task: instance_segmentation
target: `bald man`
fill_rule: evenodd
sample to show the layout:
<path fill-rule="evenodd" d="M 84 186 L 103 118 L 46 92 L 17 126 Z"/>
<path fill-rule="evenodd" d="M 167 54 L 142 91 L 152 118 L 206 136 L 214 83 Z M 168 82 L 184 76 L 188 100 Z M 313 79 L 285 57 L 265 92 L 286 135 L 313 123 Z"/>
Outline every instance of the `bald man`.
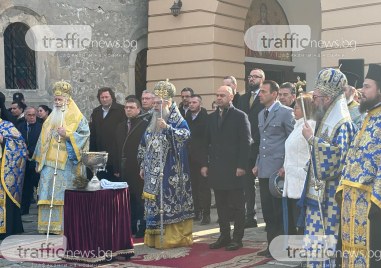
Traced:
<path fill-rule="evenodd" d="M 232 105 L 233 95 L 233 91 L 231 87 L 227 86 L 222 86 L 216 90 L 216 102 L 218 106 L 217 110 L 208 116 L 207 143 L 204 147 L 206 157 L 203 160 L 203 166 L 201 170 L 201 174 L 208 179 L 209 185 L 214 190 L 221 235 L 217 241 L 209 245 L 209 249 L 218 249 L 224 247 L 229 251 L 238 249 L 242 247 L 242 239 L 244 234 L 245 212 L 244 185 L 244 180 L 247 168 L 250 146 L 252 141 L 248 116 L 242 111 L 237 109 Z M 234 227 L 233 239 L 230 236 L 230 228 L 229 215 L 231 210 L 233 211 Z"/>

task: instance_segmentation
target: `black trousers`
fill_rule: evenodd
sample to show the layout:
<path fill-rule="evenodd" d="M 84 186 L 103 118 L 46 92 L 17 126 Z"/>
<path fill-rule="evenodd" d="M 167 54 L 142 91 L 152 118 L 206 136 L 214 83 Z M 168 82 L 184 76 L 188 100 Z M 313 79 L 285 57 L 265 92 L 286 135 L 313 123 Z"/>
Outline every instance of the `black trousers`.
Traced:
<path fill-rule="evenodd" d="M 21 212 L 23 214 L 29 214 L 29 210 L 32 198 L 33 198 L 34 187 L 37 187 L 39 182 L 40 176 L 35 170 L 35 166 L 36 166 L 34 161 L 27 161 L 25 170 L 25 174 L 23 187 L 22 191 Z"/>
<path fill-rule="evenodd" d="M 250 220 L 254 219 L 256 213 L 255 208 L 255 199 L 256 195 L 255 191 L 256 191 L 255 185 L 255 181 L 256 177 L 252 174 L 251 170 L 247 170 L 246 173 L 244 181 L 245 185 L 244 191 L 245 199 L 246 215 L 246 219 Z"/>
<path fill-rule="evenodd" d="M 144 219 L 144 201 L 141 196 L 142 194 L 140 193 L 130 192 L 130 196 L 131 216 L 131 229 L 134 234 L 137 230 L 144 231 L 146 228 L 146 223 Z M 139 222 L 140 220 L 139 225 L 138 227 L 137 224 L 138 220 Z"/>
<path fill-rule="evenodd" d="M 369 243 L 370 251 L 369 255 L 374 257 L 370 259 L 370 268 L 377 268 L 381 267 L 381 255 L 380 257 L 381 249 L 381 209 L 372 202 L 368 217 L 370 221 L 370 235 L 369 239 L 370 239 Z"/>
<path fill-rule="evenodd" d="M 300 227 L 297 227 L 297 221 L 300 214 L 301 210 L 297 205 L 298 199 L 287 198 L 288 212 L 288 235 L 303 235 L 304 233 L 304 228 Z"/>
<path fill-rule="evenodd" d="M 210 216 L 211 200 L 211 190 L 208 183 L 208 179 L 201 175 L 201 164 L 190 160 L 190 177 L 191 181 L 192 195 L 194 206 L 195 213 L 203 212 L 201 215 Z"/>
<path fill-rule="evenodd" d="M 266 224 L 267 237 L 268 245 L 270 245 L 271 241 L 277 236 L 283 234 L 283 218 L 282 203 L 282 199 L 273 197 L 270 192 L 269 187 L 269 178 L 259 178 L 260 192 L 261 203 L 264 220 Z"/>
<path fill-rule="evenodd" d="M 24 232 L 22 221 L 20 208 L 15 204 L 13 202 L 8 196 L 6 193 L 6 215 L 5 219 L 6 229 L 6 233 L 4 233 L 0 234 L 0 240 L 2 240 L 11 235 L 22 233 Z"/>
<path fill-rule="evenodd" d="M 217 212 L 219 219 L 220 232 L 222 236 L 230 237 L 230 218 L 232 215 L 234 220 L 234 224 L 233 241 L 241 242 L 244 234 L 245 210 L 244 189 L 224 190 L 220 190 L 214 189 L 215 199 L 216 200 Z"/>

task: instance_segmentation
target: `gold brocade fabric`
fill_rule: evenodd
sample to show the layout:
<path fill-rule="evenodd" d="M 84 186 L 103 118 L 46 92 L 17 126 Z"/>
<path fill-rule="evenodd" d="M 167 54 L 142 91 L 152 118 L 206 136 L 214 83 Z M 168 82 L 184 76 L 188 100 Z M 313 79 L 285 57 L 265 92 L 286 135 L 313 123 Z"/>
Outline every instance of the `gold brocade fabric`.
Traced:
<path fill-rule="evenodd" d="M 161 249 L 180 247 L 187 247 L 193 245 L 192 227 L 193 229 L 193 219 L 188 219 L 181 222 L 172 224 L 168 224 L 164 225 L 163 245 L 161 247 L 161 239 L 160 232 L 151 233 L 147 229 L 144 239 L 144 244 L 150 247 Z"/>
<path fill-rule="evenodd" d="M 32 156 L 34 160 L 39 163 L 38 168 L 39 173 L 45 164 L 49 166 L 54 167 L 55 166 L 58 147 L 58 134 L 56 129 L 53 129 L 52 124 L 50 121 L 52 117 L 48 117 L 44 123 L 42 129 L 40 136 L 41 141 L 39 150 L 40 154 Z M 67 106 L 64 117 L 63 124 L 64 129 L 65 127 L 67 139 L 69 139 L 72 145 L 78 161 L 81 159 L 80 151 L 77 146 L 73 134 L 77 129 L 79 124 L 83 117 L 83 115 L 73 100 L 70 100 Z M 62 170 L 65 168 L 66 162 L 68 158 L 68 155 L 65 142 L 61 142 L 59 145 L 59 151 L 57 161 L 57 167 Z"/>
<path fill-rule="evenodd" d="M 63 234 L 63 208 L 64 208 L 63 204 L 61 205 L 54 205 L 52 211 L 52 215 L 49 233 L 58 234 Z M 38 208 L 38 232 L 41 233 L 45 234 L 47 232 L 49 223 L 47 219 L 49 218 L 50 210 L 50 205 L 40 205 L 39 203 Z"/>
<path fill-rule="evenodd" d="M 341 200 L 341 215 L 343 254 L 343 267 L 369 267 L 370 240 L 371 236 L 370 232 L 369 211 L 372 203 L 381 208 L 381 172 L 380 168 L 381 158 L 381 106 L 368 112 L 361 129 L 355 138 L 349 151 L 346 160 L 346 164 L 343 169 L 342 176 L 336 195 L 336 199 Z"/>

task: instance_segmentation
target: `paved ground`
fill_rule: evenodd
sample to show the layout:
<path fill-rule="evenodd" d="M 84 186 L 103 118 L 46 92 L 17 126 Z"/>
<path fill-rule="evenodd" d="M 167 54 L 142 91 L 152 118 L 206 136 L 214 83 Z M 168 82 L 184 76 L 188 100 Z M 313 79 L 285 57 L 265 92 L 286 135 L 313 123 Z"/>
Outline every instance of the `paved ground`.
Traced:
<path fill-rule="evenodd" d="M 257 202 L 258 206 L 257 210 L 258 212 L 257 214 L 259 226 L 260 227 L 256 228 L 245 229 L 245 238 L 256 241 L 265 243 L 266 239 L 266 234 L 264 230 L 264 224 L 260 206 L 259 197 L 259 192 L 257 188 Z M 25 233 L 23 234 L 31 234 L 29 235 L 37 234 L 37 209 L 35 203 L 31 208 L 29 215 L 22 216 Z M 216 209 L 212 209 L 211 214 L 211 224 L 202 226 L 197 223 L 194 224 L 194 232 L 203 233 L 205 234 L 218 232 L 217 215 Z M 0 259 L 0 267 L 56 267 L 63 267 L 67 268 L 67 266 L 60 265 L 56 264 L 47 265 L 30 263 L 26 262 L 12 262 L 4 259 Z M 289 262 L 285 263 L 281 263 L 276 261 L 272 261 L 264 265 L 256 266 L 262 268 L 294 267 L 298 264 Z"/>

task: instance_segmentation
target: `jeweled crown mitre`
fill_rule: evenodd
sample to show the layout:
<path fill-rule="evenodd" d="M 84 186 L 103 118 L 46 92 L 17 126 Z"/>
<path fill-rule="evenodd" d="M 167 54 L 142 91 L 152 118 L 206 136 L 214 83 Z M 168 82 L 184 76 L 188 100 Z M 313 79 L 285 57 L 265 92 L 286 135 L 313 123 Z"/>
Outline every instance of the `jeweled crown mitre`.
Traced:
<path fill-rule="evenodd" d="M 160 81 L 157 83 L 156 84 L 154 88 L 154 94 L 159 97 L 163 99 L 167 99 L 172 98 L 175 96 L 176 90 L 175 86 L 171 83 L 170 83 L 168 79 L 165 81 Z"/>
<path fill-rule="evenodd" d="M 343 73 L 338 69 L 331 68 L 327 68 L 320 71 L 316 82 L 315 88 L 320 90 L 321 93 L 326 95 L 329 96 L 335 97 L 343 93 L 344 92 L 344 88 L 348 83 L 347 79 L 344 73 Z"/>
<path fill-rule="evenodd" d="M 55 96 L 62 96 L 71 97 L 72 93 L 72 86 L 67 82 L 62 80 L 55 83 L 54 82 L 53 88 L 53 92 Z"/>

